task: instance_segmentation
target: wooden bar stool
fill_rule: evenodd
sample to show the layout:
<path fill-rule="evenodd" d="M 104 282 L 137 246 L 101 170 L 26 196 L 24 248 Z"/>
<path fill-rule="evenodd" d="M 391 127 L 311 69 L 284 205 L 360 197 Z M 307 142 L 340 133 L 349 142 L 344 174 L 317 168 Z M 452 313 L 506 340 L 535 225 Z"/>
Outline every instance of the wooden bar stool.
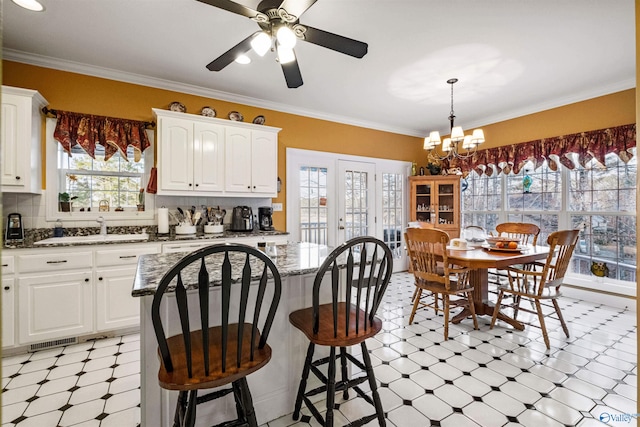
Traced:
<path fill-rule="evenodd" d="M 295 404 L 293 418 L 298 421 L 303 401 L 320 425 L 332 427 L 334 422 L 333 412 L 336 392 L 342 391 L 344 399 L 348 399 L 348 389 L 353 388 L 358 395 L 374 406 L 375 413 L 352 422 L 349 426 L 361 426 L 377 418 L 379 426 L 386 426 L 385 418 L 365 340 L 377 334 L 382 329 L 382 320 L 375 316 L 391 277 L 393 266 L 392 252 L 382 241 L 372 237 L 357 237 L 336 248 L 328 257 L 317 272 L 314 283 L 312 307 L 292 312 L 289 317 L 291 324 L 305 334 L 310 341 Z M 326 418 L 322 416 L 309 397 L 326 392 Z M 354 379 L 347 379 L 347 360 L 367 373 Z M 330 346 L 330 356 L 313 361 L 315 345 Z M 331 287 L 331 303 L 320 304 L 320 289 L 323 283 Z M 324 384 L 320 387 L 306 392 L 308 378 L 310 371 Z M 361 345 L 362 362 L 347 352 L 347 346 Z M 337 357 L 341 360 L 341 381 L 335 382 Z M 370 398 L 358 385 L 368 380 L 371 391 Z M 328 372 L 326 376 L 317 367 L 328 363 Z M 347 266 L 339 269 L 339 263 Z"/>
<path fill-rule="evenodd" d="M 271 349 L 267 343 L 269 333 L 281 295 L 281 278 L 275 265 L 269 257 L 261 251 L 245 245 L 219 244 L 200 249 L 184 257 L 162 277 L 152 303 L 152 320 L 157 340 L 161 364 L 158 376 L 160 386 L 165 389 L 179 391 L 173 426 L 194 426 L 196 418 L 196 405 L 233 393 L 235 400 L 237 419 L 217 426 L 245 426 L 258 427 L 250 391 L 245 376 L 265 366 L 271 357 Z M 175 297 L 182 333 L 167 338 L 160 313 L 162 301 L 168 290 L 175 288 Z M 220 282 L 219 306 L 215 308 L 210 298 L 210 286 L 212 282 Z M 197 391 L 228 385 L 232 388 L 218 390 L 199 397 Z M 192 296 L 188 295 L 186 286 L 198 285 Z M 197 312 L 190 318 L 189 310 L 191 304 Z M 263 303 L 268 305 L 268 312 L 261 313 Z M 189 320 L 199 318 L 199 324 L 191 325 Z M 230 317 L 230 311 L 237 311 L 237 318 Z M 252 281 L 258 281 L 257 286 L 250 286 Z M 207 263 L 214 268 L 207 269 Z"/>

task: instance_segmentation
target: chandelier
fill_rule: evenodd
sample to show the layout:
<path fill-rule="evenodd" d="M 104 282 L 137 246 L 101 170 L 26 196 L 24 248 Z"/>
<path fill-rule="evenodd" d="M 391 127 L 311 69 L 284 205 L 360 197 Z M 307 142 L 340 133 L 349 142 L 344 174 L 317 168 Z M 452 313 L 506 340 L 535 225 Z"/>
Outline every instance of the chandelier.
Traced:
<path fill-rule="evenodd" d="M 454 126 L 455 116 L 453 106 L 453 85 L 459 80 L 456 78 L 452 78 L 446 81 L 451 87 L 451 109 L 449 117 L 450 125 L 450 136 L 441 141 L 440 135 L 438 131 L 429 132 L 429 136 L 424 139 L 424 144 L 423 148 L 429 152 L 429 156 L 437 157 L 440 160 L 471 157 L 477 151 L 477 147 L 485 141 L 484 134 L 482 129 L 474 129 L 471 135 L 465 135 L 461 126 Z M 442 145 L 441 149 L 445 156 L 439 156 L 435 150 L 437 145 Z"/>

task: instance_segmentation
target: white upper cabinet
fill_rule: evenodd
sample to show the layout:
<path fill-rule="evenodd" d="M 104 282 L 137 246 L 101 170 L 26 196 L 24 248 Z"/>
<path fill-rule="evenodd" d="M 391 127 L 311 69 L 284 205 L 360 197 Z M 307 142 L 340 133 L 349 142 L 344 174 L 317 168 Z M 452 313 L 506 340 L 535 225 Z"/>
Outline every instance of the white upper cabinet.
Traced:
<path fill-rule="evenodd" d="M 152 109 L 157 120 L 158 168 L 158 195 L 184 195 L 186 191 L 193 195 L 212 196 L 277 197 L 277 133 L 281 129 L 169 111 Z"/>
<path fill-rule="evenodd" d="M 161 117 L 159 121 L 158 156 L 159 171 L 158 176 L 158 194 L 168 194 L 173 191 L 184 194 L 184 191 L 199 192 L 222 192 L 224 179 L 224 127 L 216 124 L 194 122 L 185 118 Z"/>
<path fill-rule="evenodd" d="M 2 188 L 3 192 L 25 193 L 40 194 L 42 190 L 41 137 L 42 120 L 41 115 L 41 108 L 47 105 L 47 102 L 37 91 L 6 86 L 2 86 L 2 109 L 0 113 L 0 131 Z"/>

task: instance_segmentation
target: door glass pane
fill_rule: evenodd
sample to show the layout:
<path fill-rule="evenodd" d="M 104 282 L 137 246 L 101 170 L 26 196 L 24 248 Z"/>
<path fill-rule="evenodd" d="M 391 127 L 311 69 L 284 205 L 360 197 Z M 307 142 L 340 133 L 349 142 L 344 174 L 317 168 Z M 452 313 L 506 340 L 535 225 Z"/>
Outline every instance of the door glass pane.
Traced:
<path fill-rule="evenodd" d="M 402 198 L 404 178 L 402 174 L 382 173 L 382 212 L 383 240 L 389 247 L 393 254 L 394 258 L 400 258 L 402 255 L 402 235 L 403 229 L 402 218 L 404 218 Z"/>
<path fill-rule="evenodd" d="M 365 236 L 369 234 L 368 225 L 368 219 L 369 215 L 367 193 L 368 195 L 368 173 L 359 171 L 347 170 L 345 173 L 345 210 L 344 215 L 345 239 L 347 240 L 361 236 Z"/>
<path fill-rule="evenodd" d="M 300 197 L 300 210 L 299 214 L 300 234 L 301 241 L 322 244 L 327 244 L 327 237 L 328 233 L 327 222 L 327 169 L 309 166 L 302 166 L 299 171 Z"/>

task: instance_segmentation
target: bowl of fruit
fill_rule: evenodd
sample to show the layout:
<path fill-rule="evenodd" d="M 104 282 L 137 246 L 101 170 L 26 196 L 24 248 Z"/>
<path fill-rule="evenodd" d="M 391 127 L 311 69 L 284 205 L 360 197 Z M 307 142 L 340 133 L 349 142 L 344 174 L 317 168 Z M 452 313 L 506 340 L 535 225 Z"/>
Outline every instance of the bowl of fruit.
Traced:
<path fill-rule="evenodd" d="M 487 249 L 512 251 L 521 250 L 520 242 L 519 239 L 512 238 L 506 237 L 487 237 L 487 243 L 485 246 Z"/>

